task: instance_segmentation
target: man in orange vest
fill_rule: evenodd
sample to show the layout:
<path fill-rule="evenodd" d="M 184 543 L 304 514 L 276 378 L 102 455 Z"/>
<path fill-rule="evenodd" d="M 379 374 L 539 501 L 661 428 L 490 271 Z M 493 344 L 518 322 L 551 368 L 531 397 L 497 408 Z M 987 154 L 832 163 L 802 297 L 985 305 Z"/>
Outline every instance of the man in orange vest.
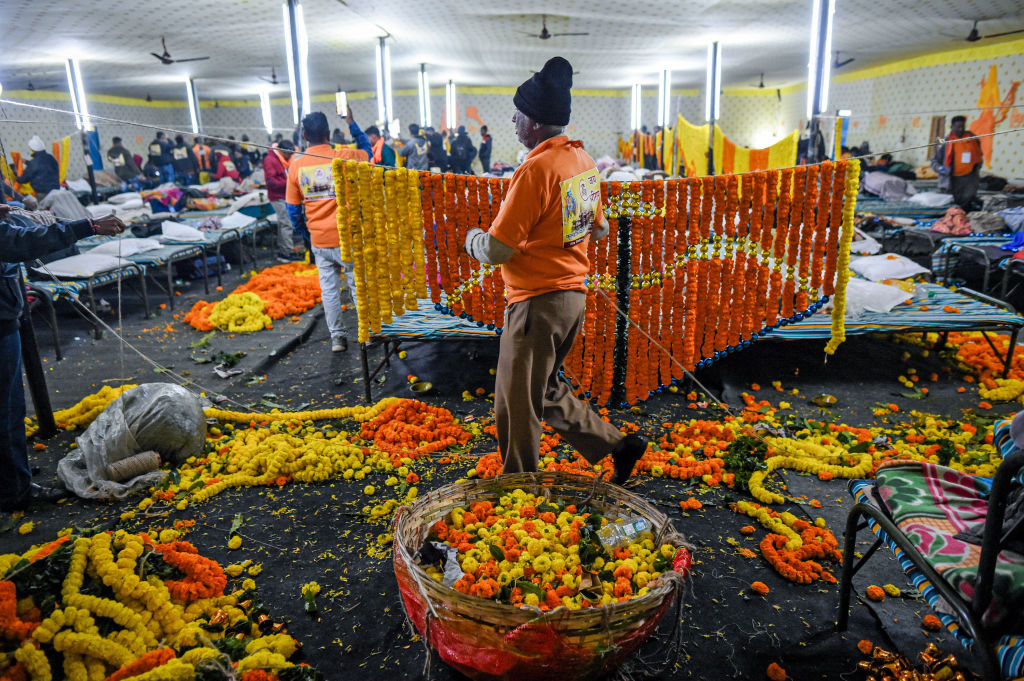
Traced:
<path fill-rule="evenodd" d="M 212 170 L 211 165 L 211 150 L 209 146 L 205 144 L 201 137 L 195 137 L 194 142 L 193 151 L 199 163 L 199 172 L 209 172 Z"/>
<path fill-rule="evenodd" d="M 312 112 L 302 119 L 302 135 L 310 145 L 305 152 L 295 154 L 289 165 L 285 199 L 287 208 L 295 233 L 308 236 L 317 267 L 326 322 L 330 333 L 333 353 L 347 350 L 347 339 L 341 313 L 341 276 L 344 272 L 353 302 L 357 296 L 353 263 L 341 261 L 332 160 L 337 158 L 367 161 L 368 157 L 364 149 L 333 148 L 330 143 L 331 132 L 326 116 L 321 112 Z"/>
<path fill-rule="evenodd" d="M 649 442 L 637 434 L 624 435 L 573 394 L 569 384 L 557 375 L 584 322 L 589 241 L 607 236 L 609 224 L 602 214 L 600 180 L 596 165 L 579 141 L 571 141 L 563 132 L 570 119 L 572 67 L 566 59 L 556 56 L 518 88 L 513 99 L 516 111 L 513 117 L 518 140 L 531 151 L 513 175 L 507 195 L 487 232 L 476 227 L 468 232 L 464 248 L 471 257 L 483 263 L 500 264 L 508 301 L 504 328 L 501 335 L 494 399 L 497 435 L 505 473 L 537 471 L 542 419 L 593 465 L 611 453 L 614 464 L 613 483 L 623 485 Z"/>
<path fill-rule="evenodd" d="M 965 130 L 966 116 L 959 115 L 952 118 L 951 129 L 944 146 L 942 171 L 949 176 L 950 190 L 953 195 L 954 202 L 966 211 L 970 211 L 979 186 L 983 154 L 979 141 L 970 130 Z"/>

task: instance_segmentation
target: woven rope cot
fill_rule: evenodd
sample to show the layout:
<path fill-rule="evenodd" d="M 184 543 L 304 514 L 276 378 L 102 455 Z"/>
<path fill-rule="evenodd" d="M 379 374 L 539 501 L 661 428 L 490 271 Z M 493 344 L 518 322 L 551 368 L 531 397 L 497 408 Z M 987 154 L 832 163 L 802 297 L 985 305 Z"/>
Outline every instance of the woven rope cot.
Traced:
<path fill-rule="evenodd" d="M 511 474 L 484 480 L 474 480 L 439 488 L 410 506 L 399 509 L 394 520 L 394 569 L 408 618 L 428 647 L 428 666 L 431 649 L 437 651 L 441 659 L 465 675 L 478 680 L 580 679 L 600 677 L 623 662 L 653 634 L 673 602 L 681 598 L 690 559 L 685 538 L 674 529 L 667 516 L 641 497 L 622 488 L 590 478 L 570 474 L 545 472 Z M 621 515 L 641 516 L 650 522 L 657 545 L 669 543 L 679 548 L 675 569 L 662 573 L 646 595 L 601 607 L 577 610 L 562 608 L 546 612 L 533 608 L 521 608 L 463 594 L 430 578 L 415 559 L 432 525 L 456 507 L 484 500 L 494 500 L 517 487 L 538 496 L 574 504 L 590 503 L 611 518 Z"/>

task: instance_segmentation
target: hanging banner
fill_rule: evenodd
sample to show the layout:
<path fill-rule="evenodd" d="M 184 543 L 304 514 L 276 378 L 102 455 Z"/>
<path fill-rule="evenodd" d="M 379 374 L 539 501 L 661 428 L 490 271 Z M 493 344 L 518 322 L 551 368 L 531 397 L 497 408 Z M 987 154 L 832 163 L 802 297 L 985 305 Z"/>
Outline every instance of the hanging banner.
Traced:
<path fill-rule="evenodd" d="M 71 140 L 70 136 L 66 136 L 58 143 L 54 142 L 55 156 L 58 161 L 59 167 L 59 181 L 63 184 L 66 180 L 70 158 L 70 146 Z M 57 149 L 59 143 L 59 154 Z"/>
<path fill-rule="evenodd" d="M 730 174 L 788 167 L 795 164 L 798 139 L 798 134 L 795 130 L 767 148 L 753 149 L 736 144 L 723 134 L 720 127 L 715 125 L 713 146 L 715 174 Z M 679 114 L 677 118 L 678 139 L 677 143 L 688 177 L 708 175 L 707 157 L 708 145 L 708 125 L 694 126 Z"/>

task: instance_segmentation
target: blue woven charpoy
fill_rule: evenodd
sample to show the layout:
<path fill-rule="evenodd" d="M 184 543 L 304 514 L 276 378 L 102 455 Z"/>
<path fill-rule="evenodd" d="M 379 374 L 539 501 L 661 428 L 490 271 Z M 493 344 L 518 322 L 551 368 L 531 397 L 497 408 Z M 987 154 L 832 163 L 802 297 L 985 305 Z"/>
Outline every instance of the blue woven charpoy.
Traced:
<path fill-rule="evenodd" d="M 870 518 L 866 518 L 870 529 L 877 537 L 881 539 L 897 559 L 912 585 L 921 592 L 943 624 L 963 646 L 970 649 L 974 646 L 974 641 L 954 616 L 943 612 L 942 598 L 932 584 L 925 576 L 909 559 L 902 550 L 880 526 Z M 1003 675 L 1017 677 L 1024 671 L 1024 637 L 1007 635 L 998 640 L 996 649 Z M 868 504 L 879 509 L 879 505 L 872 493 L 876 483 L 872 480 L 855 480 L 850 482 L 849 488 L 855 502 Z M 1010 420 L 1002 420 L 995 425 L 994 443 L 1004 456 L 1015 449 L 1009 437 Z"/>
<path fill-rule="evenodd" d="M 981 246 L 997 246 L 1008 241 L 1009 237 L 1004 234 L 985 236 L 969 236 L 943 240 L 939 248 L 931 254 L 931 269 L 933 278 L 945 280 L 951 277 L 954 273 L 958 260 L 955 254 L 959 252 L 964 245 Z M 1011 256 L 1012 252 L 1007 251 L 1006 256 Z"/>
<path fill-rule="evenodd" d="M 383 324 L 380 332 L 370 334 L 371 338 L 376 337 L 394 337 L 411 340 L 431 340 L 497 337 L 496 331 L 459 317 L 454 317 L 437 312 L 432 301 L 428 299 L 419 299 L 417 310 L 406 312 L 390 324 Z"/>
<path fill-rule="evenodd" d="M 847 319 L 845 323 L 847 336 L 879 332 L 913 331 L 917 329 L 940 329 L 959 330 L 997 326 L 1024 326 L 1024 316 L 1019 315 L 933 284 L 919 285 L 919 290 L 927 291 L 927 295 L 897 306 L 887 313 L 868 312 L 855 319 Z M 774 329 L 761 337 L 789 340 L 827 338 L 831 337 L 831 318 L 824 314 L 817 314 L 789 325 Z M 944 311 L 945 305 L 958 309 L 960 313 Z M 922 310 L 921 306 L 927 306 L 929 310 Z"/>
<path fill-rule="evenodd" d="M 127 258 L 135 263 L 141 264 L 147 267 L 158 267 L 166 265 L 168 261 L 182 259 L 195 256 L 200 258 L 203 254 L 203 247 L 184 244 L 182 245 L 170 245 L 136 254 Z"/>
<path fill-rule="evenodd" d="M 895 217 L 905 217 L 919 219 L 942 217 L 946 212 L 949 206 L 936 208 L 924 206 L 910 201 L 886 201 L 880 198 L 869 197 L 862 195 L 857 198 L 856 209 L 858 213 L 872 213 L 877 215 Z"/>

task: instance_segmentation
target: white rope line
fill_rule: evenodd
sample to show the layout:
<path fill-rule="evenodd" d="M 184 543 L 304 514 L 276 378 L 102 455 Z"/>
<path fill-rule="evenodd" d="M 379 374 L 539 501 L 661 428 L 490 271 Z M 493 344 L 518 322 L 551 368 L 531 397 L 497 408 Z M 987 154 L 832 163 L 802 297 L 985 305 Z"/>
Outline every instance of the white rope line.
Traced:
<path fill-rule="evenodd" d="M 213 140 L 230 144 L 237 144 L 239 140 L 233 140 L 226 138 L 176 129 L 172 127 L 147 124 L 90 114 L 91 119 L 173 133 L 191 136 L 198 136 L 206 140 Z M 871 158 L 883 154 L 894 154 L 903 152 L 929 148 L 948 141 L 944 138 L 940 138 L 937 142 L 900 148 L 873 152 L 863 155 L 850 157 L 850 160 Z M 74 112 L 47 106 L 30 104 L 8 99 L 0 98 L 0 104 L 7 104 L 75 116 Z M 955 141 L 964 141 L 1020 132 L 1024 131 L 1024 127 L 988 133 L 978 134 L 961 138 Z M 295 153 L 327 160 L 334 160 L 335 156 L 326 156 L 318 154 L 312 154 L 307 151 L 296 151 Z M 269 150 L 273 149 L 271 145 L 255 143 L 250 141 L 246 144 L 260 149 Z M 781 170 L 802 167 L 796 165 L 772 170 Z"/>
<path fill-rule="evenodd" d="M 142 359 L 160 372 L 176 379 L 179 385 L 199 397 L 203 397 L 200 392 L 190 388 L 188 384 L 194 385 L 204 392 L 211 394 L 221 395 L 226 401 L 238 406 L 244 411 L 251 411 L 249 406 L 236 401 L 217 390 L 208 388 L 196 381 L 178 374 L 151 358 L 123 337 L 119 330 L 115 330 L 86 305 L 74 299 L 88 316 L 120 341 L 122 348 L 127 347 L 137 354 Z M 40 263 L 40 268 L 59 285 L 65 285 L 44 263 Z M 118 283 L 124 273 L 119 271 L 118 276 Z M 122 355 L 122 374 L 124 369 Z M 140 276 L 146 276 L 143 272 Z"/>

